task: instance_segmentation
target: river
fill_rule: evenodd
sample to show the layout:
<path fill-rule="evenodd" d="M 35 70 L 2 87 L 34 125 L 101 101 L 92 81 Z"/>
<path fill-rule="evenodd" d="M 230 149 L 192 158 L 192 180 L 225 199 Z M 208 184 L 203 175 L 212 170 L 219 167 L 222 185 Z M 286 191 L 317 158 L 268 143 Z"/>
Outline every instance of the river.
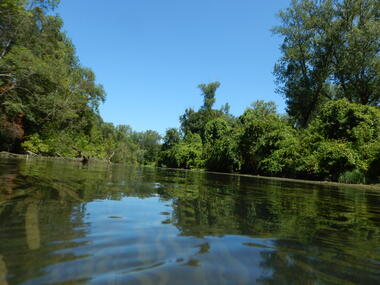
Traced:
<path fill-rule="evenodd" d="M 319 185 L 201 172 L 117 165 L 90 164 L 84 165 L 74 162 L 13 159 L 0 158 L 0 284 L 237 284 L 380 284 L 380 191 L 332 185 Z"/>

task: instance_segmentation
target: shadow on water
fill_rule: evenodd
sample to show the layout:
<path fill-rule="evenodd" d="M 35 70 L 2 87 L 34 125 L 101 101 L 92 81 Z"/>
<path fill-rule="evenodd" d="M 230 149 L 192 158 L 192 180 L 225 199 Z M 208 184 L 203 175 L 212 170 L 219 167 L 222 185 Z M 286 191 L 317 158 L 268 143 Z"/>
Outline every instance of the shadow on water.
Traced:
<path fill-rule="evenodd" d="M 374 191 L 333 186 L 309 185 L 236 176 L 153 168 L 95 164 L 84 165 L 71 162 L 22 160 L 4 160 L 0 160 L 0 284 L 70 283 L 102 283 L 106 282 L 140 284 L 218 284 L 224 283 L 243 284 L 259 283 L 266 284 L 320 283 L 325 284 L 376 284 L 380 277 L 380 193 Z"/>

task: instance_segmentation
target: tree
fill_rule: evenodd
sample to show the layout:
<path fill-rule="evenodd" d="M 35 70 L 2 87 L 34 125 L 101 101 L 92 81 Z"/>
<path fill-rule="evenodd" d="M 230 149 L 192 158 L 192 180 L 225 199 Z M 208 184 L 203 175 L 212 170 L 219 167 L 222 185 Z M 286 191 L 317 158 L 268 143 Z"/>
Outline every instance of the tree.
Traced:
<path fill-rule="evenodd" d="M 185 114 L 180 117 L 181 129 L 185 136 L 190 133 L 195 133 L 200 135 L 203 141 L 204 137 L 205 127 L 208 122 L 214 119 L 225 116 L 225 115 L 222 111 L 213 109 L 209 110 L 200 109 L 200 110 L 196 112 L 191 109 L 186 109 Z"/>
<path fill-rule="evenodd" d="M 340 98 L 347 98 L 350 102 L 354 102 L 366 105 L 371 105 L 378 106 L 380 102 L 380 60 L 379 56 L 380 48 L 380 2 L 377 0 L 351 0 L 337 1 L 334 2 L 335 18 L 332 23 L 331 40 L 333 45 L 332 49 L 333 53 L 331 66 L 333 83 L 337 86 L 337 96 Z"/>
<path fill-rule="evenodd" d="M 13 47 L 21 42 L 25 42 L 26 37 L 31 36 L 31 15 L 38 16 L 33 12 L 37 11 L 41 14 L 52 11 L 56 8 L 60 1 L 58 0 L 2 0 L 0 4 L 0 59 L 2 59 Z M 1 76 L 6 76 L 9 74 L 1 74 Z"/>
<path fill-rule="evenodd" d="M 148 131 L 140 132 L 134 132 L 133 135 L 133 139 L 134 143 L 136 143 L 142 151 L 143 154 L 140 161 L 139 162 L 143 164 L 151 164 L 155 163 L 158 158 L 158 153 L 161 147 L 160 143 L 161 137 L 156 131 L 150 130 L 146 130 Z"/>
<path fill-rule="evenodd" d="M 350 103 L 346 100 L 342 99 L 328 102 L 321 109 L 316 119 L 311 123 L 310 128 L 313 132 L 320 135 L 327 140 L 338 140 L 352 143 L 358 146 L 378 141 L 380 140 L 380 111 L 378 108 L 370 106 L 365 106 L 360 104 Z"/>
<path fill-rule="evenodd" d="M 162 150 L 159 156 L 158 163 L 159 166 L 164 166 L 169 167 L 190 169 L 195 168 L 199 168 L 203 167 L 202 152 L 203 147 L 202 144 L 202 140 L 199 134 L 195 134 L 189 133 L 184 139 L 178 143 L 174 144 L 169 148 Z"/>
<path fill-rule="evenodd" d="M 220 83 L 218 82 L 211 82 L 213 83 L 206 84 L 202 84 L 198 85 L 202 92 L 202 96 L 204 97 L 204 101 L 203 105 L 201 109 L 206 110 L 211 110 L 215 102 L 215 96 L 216 90 L 220 87 Z"/>
<path fill-rule="evenodd" d="M 322 106 L 319 114 L 310 124 L 307 131 L 315 138 L 303 148 L 309 150 L 314 149 L 316 161 L 316 173 L 319 178 L 326 178 L 337 179 L 337 177 L 347 171 L 351 171 L 355 169 L 369 176 L 370 179 L 375 179 L 380 175 L 379 169 L 375 175 L 374 169 L 379 165 L 380 119 L 380 110 L 376 107 L 347 102 L 346 98 L 329 102 Z"/>
<path fill-rule="evenodd" d="M 101 85 L 96 84 L 95 75 L 90 69 L 81 66 L 75 54 L 75 49 L 72 43 L 61 30 L 63 23 L 59 17 L 51 15 L 51 13 L 59 1 L 51 0 L 26 1 L 18 0 L 5 0 L 1 2 L 0 17 L 0 109 L 0 133 L 2 141 L 6 141 L 6 146 L 2 145 L 1 148 L 11 150 L 19 150 L 21 142 L 29 138 L 35 138 L 34 134 L 38 134 L 41 140 L 45 142 L 53 137 L 55 141 L 62 133 L 77 137 L 85 136 L 82 141 L 90 140 L 89 137 L 98 113 L 98 105 L 105 100 L 105 93 Z"/>
<path fill-rule="evenodd" d="M 227 113 L 229 112 L 229 107 L 228 102 L 219 110 L 212 109 L 213 105 L 215 102 L 215 94 L 217 89 L 221 84 L 218 82 L 213 82 L 208 84 L 201 84 L 197 86 L 202 90 L 202 95 L 204 98 L 204 102 L 202 107 L 197 111 L 195 111 L 191 108 L 186 109 L 184 114 L 180 116 L 181 130 L 185 136 L 190 133 L 197 134 L 201 136 L 202 140 L 204 140 L 204 133 L 206 124 L 210 121 L 217 118 L 225 116 L 231 116 Z"/>
<path fill-rule="evenodd" d="M 225 104 L 221 106 L 220 111 L 224 113 L 226 115 L 230 115 L 230 106 L 228 102 L 226 103 Z"/>
<path fill-rule="evenodd" d="M 237 149 L 237 138 L 236 133 L 233 132 L 233 129 L 225 119 L 221 118 L 217 118 L 208 122 L 205 128 L 205 137 L 204 156 L 206 161 L 206 165 L 207 169 L 211 170 L 222 171 L 228 171 L 239 170 L 240 166 Z"/>
<path fill-rule="evenodd" d="M 179 143 L 181 139 L 180 132 L 175 128 L 170 128 L 166 130 L 166 133 L 163 139 L 162 149 L 163 151 L 167 150 L 171 148 L 175 145 Z"/>
<path fill-rule="evenodd" d="M 300 126 L 305 127 L 315 116 L 320 106 L 328 100 L 336 98 L 346 98 L 351 102 L 357 102 L 362 104 L 379 105 L 380 101 L 380 67 L 378 54 L 380 49 L 380 24 L 378 12 L 380 8 L 379 0 L 323 0 L 319 1 L 305 0 L 293 0 L 290 7 L 285 10 L 280 11 L 279 16 L 283 25 L 274 28 L 273 32 L 284 38 L 281 48 L 282 56 L 274 68 L 279 93 L 283 94 L 286 99 L 288 113 L 295 118 Z"/>
<path fill-rule="evenodd" d="M 246 172 L 255 174 L 280 175 L 283 173 L 290 173 L 297 156 L 296 149 L 296 143 L 294 140 L 295 132 L 288 123 L 281 118 L 276 112 L 276 107 L 274 102 L 270 102 L 256 101 L 239 118 L 242 130 L 240 135 L 239 146 L 239 151 L 241 156 L 242 170 Z"/>

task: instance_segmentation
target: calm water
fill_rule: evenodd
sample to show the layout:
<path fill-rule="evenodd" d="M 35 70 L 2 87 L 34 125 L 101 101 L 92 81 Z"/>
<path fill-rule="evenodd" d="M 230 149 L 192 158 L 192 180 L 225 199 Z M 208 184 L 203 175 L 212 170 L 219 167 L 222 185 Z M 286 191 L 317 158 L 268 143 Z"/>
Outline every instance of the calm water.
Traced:
<path fill-rule="evenodd" d="M 0 159 L 0 284 L 172 284 L 380 284 L 380 192 L 351 188 L 319 186 L 195 172 L 120 166 L 91 165 L 85 166 L 71 162 Z"/>

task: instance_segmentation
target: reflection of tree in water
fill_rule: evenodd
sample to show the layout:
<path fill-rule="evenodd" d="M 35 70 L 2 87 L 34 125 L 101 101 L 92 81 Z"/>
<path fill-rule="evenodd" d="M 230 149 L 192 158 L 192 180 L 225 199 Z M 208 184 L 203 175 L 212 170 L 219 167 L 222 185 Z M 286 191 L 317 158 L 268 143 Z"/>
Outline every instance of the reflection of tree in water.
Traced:
<path fill-rule="evenodd" d="M 379 195 L 374 192 L 286 183 L 195 172 L 158 169 L 95 165 L 84 166 L 70 163 L 27 161 L 20 160 L 1 165 L 0 170 L 0 240 L 8 243 L 0 243 L 0 277 L 8 272 L 11 283 L 18 283 L 44 274 L 41 269 L 50 265 L 80 258 L 69 253 L 55 254 L 50 253 L 86 244 L 88 231 L 85 216 L 87 203 L 97 199 L 119 200 L 128 196 L 143 198 L 158 194 L 162 201 L 170 201 L 173 208 L 172 216 L 164 222 L 175 225 L 183 236 L 203 237 L 208 236 L 241 235 L 258 238 L 273 238 L 272 250 L 263 251 L 261 255 L 263 260 L 260 266 L 273 272 L 271 278 L 256 280 L 265 283 L 294 283 L 295 277 L 302 281 L 316 279 L 332 282 L 337 278 L 370 282 L 380 277 L 374 260 L 380 261 L 379 247 L 380 241 Z M 201 255 L 209 253 L 213 244 L 205 242 L 199 247 L 199 252 L 186 262 L 191 266 L 199 265 Z M 348 272 L 349 267 L 353 274 L 331 277 L 338 272 Z M 20 263 L 20 252 L 25 252 L 24 261 Z M 225 256 L 229 255 L 226 248 Z"/>
<path fill-rule="evenodd" d="M 38 271 L 44 266 L 61 261 L 62 256 L 56 255 L 50 255 L 47 249 L 52 246 L 48 244 L 53 236 L 63 244 L 70 242 L 73 236 L 78 237 L 83 237 L 87 234 L 84 229 L 78 230 L 74 226 L 83 225 L 82 219 L 72 219 L 72 212 L 76 209 L 80 208 L 79 196 L 70 190 L 49 180 L 40 179 L 38 172 L 34 169 L 29 169 L 27 165 L 20 161 L 17 165 L 11 165 L 5 169 L 5 172 L 12 173 L 17 173 L 12 181 L 4 180 L 7 188 L 13 190 L 5 194 L 1 190 L 0 199 L 0 239 L 7 242 L 0 243 L 0 251 L 3 255 L 3 262 L 6 263 L 11 283 L 18 283 L 43 274 L 43 272 Z M 55 228 L 51 225 L 56 223 L 61 225 Z M 75 258 L 74 256 L 65 256 L 66 259 Z M 20 258 L 24 259 L 22 263 L 18 262 Z M 25 255 L 19 255 L 22 251 Z M 61 224 L 60 221 L 66 221 Z M 21 280 L 19 276 L 23 276 Z"/>
<path fill-rule="evenodd" d="M 346 254 L 341 251 L 333 250 L 329 251 L 315 246 L 305 250 L 304 245 L 294 241 L 278 239 L 275 243 L 277 251 L 263 251 L 261 255 L 263 259 L 261 266 L 273 272 L 271 278 L 260 278 L 256 280 L 258 283 L 269 284 L 313 284 L 318 280 L 323 282 L 323 284 L 377 284 L 380 277 L 379 269 L 378 265 L 371 263 L 359 256 L 354 257 Z"/>
<path fill-rule="evenodd" d="M 3 257 L 4 256 L 0 255 L 0 285 L 7 285 L 8 283 L 6 279 L 6 277 L 8 270 L 7 272 L 7 267 L 3 259 Z"/>
<path fill-rule="evenodd" d="M 213 179 L 210 185 L 204 175 L 194 182 L 189 178 L 185 187 L 181 189 L 174 187 L 165 190 L 173 195 L 173 222 L 180 230 L 183 235 L 203 237 L 209 235 L 246 235 L 257 238 L 275 238 L 272 251 L 263 251 L 262 256 L 263 260 L 261 267 L 273 270 L 273 278 L 260 281 L 271 284 L 290 283 L 295 280 L 324 280 L 328 282 L 336 282 L 334 278 L 370 282 L 380 279 L 379 265 L 370 261 L 380 261 L 380 252 L 372 249 L 379 249 L 380 239 L 380 222 L 377 210 L 380 200 L 380 195 L 375 192 L 341 188 L 304 185 L 290 184 L 286 182 L 264 182 L 256 184 L 244 178 L 220 178 L 220 181 Z M 351 273 L 342 274 L 338 272 L 351 272 Z"/>
<path fill-rule="evenodd" d="M 181 230 L 182 234 L 187 235 L 203 236 L 208 235 L 241 234 L 247 235 L 271 233 L 275 224 L 274 215 L 270 212 L 269 205 L 264 203 L 253 194 L 241 185 L 241 177 L 226 176 L 228 177 L 219 176 L 213 177 L 212 184 L 206 174 L 193 181 L 189 178 L 185 186 L 179 188 L 175 186 L 180 183 L 176 183 L 169 187 L 165 188 L 165 193 L 170 193 L 173 198 L 174 220 L 174 224 Z M 260 192 L 263 194 L 259 187 Z"/>
<path fill-rule="evenodd" d="M 41 248 L 40 247 L 40 232 L 39 228 L 38 209 L 38 203 L 36 202 L 31 202 L 31 203 L 27 205 L 27 207 L 25 215 L 25 228 L 26 238 L 29 249 L 33 250 Z"/>
<path fill-rule="evenodd" d="M 64 249 L 82 246 L 87 243 L 88 225 L 85 220 L 86 204 L 96 199 L 105 200 L 109 199 L 119 200 L 127 196 L 131 196 L 143 198 L 150 197 L 156 193 L 156 172 L 149 168 L 122 167 L 91 164 L 84 166 L 80 164 L 54 161 L 11 160 L 7 163 L 2 162 L 0 169 L 0 241 L 7 241 L 6 243 L 0 242 L 0 253 L 3 257 L 0 264 L 0 278 L 8 272 L 8 277 L 12 284 L 21 282 L 44 275 L 43 268 L 59 263 L 81 258 L 70 253 L 52 254 Z"/>

